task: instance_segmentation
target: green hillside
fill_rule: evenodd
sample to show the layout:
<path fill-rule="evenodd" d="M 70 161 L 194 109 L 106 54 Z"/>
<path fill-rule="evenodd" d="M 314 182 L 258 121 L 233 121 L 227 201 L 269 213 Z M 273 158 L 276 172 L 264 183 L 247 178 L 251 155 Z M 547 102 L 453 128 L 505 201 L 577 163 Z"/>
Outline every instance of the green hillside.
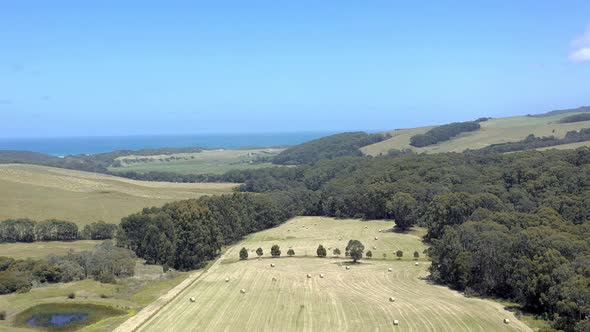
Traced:
<path fill-rule="evenodd" d="M 479 149 L 494 144 L 520 141 L 525 139 L 528 135 L 533 134 L 538 137 L 551 136 L 558 138 L 564 138 L 567 132 L 590 127 L 590 121 L 581 121 L 569 123 L 560 123 L 562 119 L 573 115 L 586 113 L 588 108 L 579 108 L 570 110 L 556 111 L 534 116 L 519 116 L 491 119 L 480 123 L 481 128 L 475 131 L 462 133 L 446 141 L 440 143 L 419 148 L 410 145 L 411 136 L 425 133 L 436 126 L 420 127 L 416 128 L 395 130 L 388 132 L 392 137 L 383 141 L 363 147 L 360 150 L 366 155 L 375 156 L 388 153 L 391 149 L 409 149 L 418 153 L 461 152 L 467 149 Z"/>

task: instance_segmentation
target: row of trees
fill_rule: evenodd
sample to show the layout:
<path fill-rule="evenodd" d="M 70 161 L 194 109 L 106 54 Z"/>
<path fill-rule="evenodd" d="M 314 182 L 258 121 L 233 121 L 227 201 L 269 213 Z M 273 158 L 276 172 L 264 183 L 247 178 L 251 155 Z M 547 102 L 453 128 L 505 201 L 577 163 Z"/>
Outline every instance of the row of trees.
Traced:
<path fill-rule="evenodd" d="M 81 239 L 110 239 L 114 237 L 117 226 L 114 224 L 109 224 L 102 222 L 96 222 L 85 226 L 80 233 L 76 224 L 72 222 L 54 219 L 38 222 L 28 219 L 9 219 L 0 222 L 0 242 L 23 242 L 46 241 L 71 241 Z"/>
<path fill-rule="evenodd" d="M 44 259 L 37 260 L 33 259 L 21 260 L 5 257 L 0 257 L 0 294 L 7 294 L 17 292 L 28 292 L 35 284 L 68 282 L 91 278 L 103 282 L 115 282 L 117 277 L 123 278 L 133 276 L 136 256 L 132 251 L 114 246 L 113 241 L 105 241 L 91 250 L 83 251 L 76 253 L 70 253 L 64 256 L 51 255 Z"/>
<path fill-rule="evenodd" d="M 415 135 L 410 138 L 410 145 L 417 147 L 423 147 L 439 143 L 439 142 L 446 141 L 464 132 L 468 132 L 475 131 L 480 129 L 480 124 L 476 121 L 470 121 L 466 122 L 457 122 L 444 125 L 438 126 L 429 130 L 425 133 Z"/>

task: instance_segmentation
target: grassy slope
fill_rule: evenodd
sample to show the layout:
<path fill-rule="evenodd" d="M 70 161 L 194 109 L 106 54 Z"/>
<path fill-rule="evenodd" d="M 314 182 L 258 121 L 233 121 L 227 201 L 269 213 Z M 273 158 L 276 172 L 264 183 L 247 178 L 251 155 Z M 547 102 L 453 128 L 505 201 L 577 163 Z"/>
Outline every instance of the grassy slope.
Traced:
<path fill-rule="evenodd" d="M 127 171 L 144 172 L 154 171 L 171 172 L 186 174 L 222 174 L 230 170 L 240 170 L 274 166 L 269 163 L 250 164 L 249 161 L 254 159 L 259 156 L 274 156 L 284 149 L 269 149 L 225 150 L 220 149 L 218 150 L 205 150 L 199 153 L 189 153 L 146 157 L 142 156 L 128 156 L 116 158 L 124 163 L 125 167 L 111 167 L 110 171 L 119 172 Z M 129 164 L 125 163 L 126 160 L 144 158 L 150 159 L 150 161 Z M 186 158 L 187 160 L 158 161 L 165 158 L 176 157 Z"/>
<path fill-rule="evenodd" d="M 537 136 L 549 136 L 564 137 L 568 131 L 577 130 L 584 128 L 590 128 L 590 121 L 563 124 L 557 123 L 561 118 L 572 115 L 577 113 L 568 113 L 544 117 L 532 117 L 520 116 L 492 119 L 481 123 L 481 129 L 477 131 L 462 134 L 448 141 L 442 142 L 438 144 L 421 148 L 416 148 L 409 145 L 410 139 L 413 135 L 424 133 L 433 126 L 410 129 L 396 130 L 389 133 L 395 136 L 388 140 L 361 148 L 362 152 L 368 155 L 378 155 L 381 153 L 385 154 L 391 149 L 404 149 L 408 148 L 418 152 L 434 153 L 439 152 L 461 152 L 467 149 L 478 149 L 493 144 L 518 141 L 523 139 L 530 134 L 534 134 Z"/>
<path fill-rule="evenodd" d="M 119 284 L 102 284 L 93 280 L 85 280 L 76 282 L 60 284 L 52 284 L 48 286 L 35 288 L 28 293 L 18 294 L 0 295 L 0 310 L 6 310 L 9 319 L 0 322 L 0 331 L 20 332 L 39 331 L 34 329 L 12 327 L 13 317 L 19 312 L 41 303 L 90 303 L 108 305 L 128 312 L 128 315 L 108 318 L 93 325 L 82 329 L 83 331 L 102 332 L 111 331 L 123 322 L 131 315 L 150 303 L 186 278 L 189 273 L 181 273 L 170 279 L 159 279 L 162 270 L 160 266 L 147 266 L 140 264 L 138 259 L 138 264 L 136 268 L 136 277 L 122 280 Z M 67 295 L 72 292 L 76 293 L 76 300 L 67 299 Z M 100 296 L 106 295 L 107 299 Z"/>
<path fill-rule="evenodd" d="M 0 243 L 0 256 L 5 256 L 17 259 L 23 259 L 30 258 L 39 259 L 44 258 L 48 255 L 52 254 L 59 255 L 66 255 L 70 250 L 77 251 L 89 250 L 103 241 L 99 240 L 81 240 L 79 241 L 73 241 L 69 242 L 61 241 L 38 242 L 30 243 Z"/>
<path fill-rule="evenodd" d="M 158 206 L 171 201 L 200 196 L 206 194 L 218 194 L 230 192 L 235 185 L 223 183 L 204 183 L 196 184 L 145 182 L 132 180 L 106 175 L 40 166 L 7 164 L 0 166 L 0 219 L 26 217 L 38 220 L 55 218 L 73 221 L 81 225 L 99 220 L 116 223 L 123 217 L 148 206 Z"/>
<path fill-rule="evenodd" d="M 393 330 L 392 319 L 400 320 L 399 330 L 408 331 L 531 331 L 499 304 L 491 301 L 465 297 L 444 287 L 432 285 L 422 279 L 428 275 L 426 261 L 415 267 L 411 255 L 415 249 L 421 253 L 426 247 L 419 239 L 424 230 L 420 229 L 410 234 L 385 233 L 378 230 L 390 227 L 391 223 L 380 221 L 335 220 L 329 218 L 303 217 L 291 220 L 282 226 L 252 235 L 229 250 L 214 267 L 139 329 L 143 331 L 165 331 L 223 330 L 257 331 L 261 330 L 286 331 L 358 331 Z M 387 260 L 380 259 L 364 260 L 347 271 L 344 266 L 348 260 L 335 258 L 314 258 L 318 243 L 331 248 L 338 247 L 343 251 L 349 238 L 360 239 L 368 250 L 375 246 L 374 257 L 382 257 L 383 251 L 389 255 Z M 250 252 L 260 246 L 264 249 L 267 258 L 272 244 L 279 244 L 284 256 L 291 245 L 297 256 L 257 260 L 252 251 L 248 261 L 237 261 L 238 251 L 244 245 Z M 401 260 L 393 259 L 393 251 L 402 249 L 406 256 Z M 503 318 L 510 318 L 512 322 L 509 326 L 502 322 Z M 196 304 L 189 301 L 191 296 L 197 297 Z M 394 303 L 389 302 L 390 295 L 397 299 Z M 324 279 L 318 277 L 320 273 L 326 274 Z M 244 289 L 248 292 L 242 295 L 239 289 Z M 307 273 L 313 274 L 311 279 L 306 278 Z M 275 268 L 268 266 L 271 262 L 276 264 Z M 394 272 L 386 271 L 390 266 Z"/>

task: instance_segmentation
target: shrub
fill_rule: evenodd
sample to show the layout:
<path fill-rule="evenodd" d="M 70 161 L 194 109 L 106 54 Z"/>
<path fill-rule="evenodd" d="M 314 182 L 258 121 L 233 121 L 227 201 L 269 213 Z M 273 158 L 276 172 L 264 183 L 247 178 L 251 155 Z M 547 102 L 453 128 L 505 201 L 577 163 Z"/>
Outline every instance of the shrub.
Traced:
<path fill-rule="evenodd" d="M 337 256 L 341 255 L 341 252 L 339 248 L 335 248 L 333 251 L 333 253 L 336 257 Z"/>
<path fill-rule="evenodd" d="M 95 277 L 95 280 L 100 281 L 98 282 L 105 283 L 116 284 L 116 280 L 115 276 L 111 273 L 110 272 L 102 271 Z"/>
<path fill-rule="evenodd" d="M 418 251 L 415 251 L 413 255 L 414 257 L 414 259 L 418 259 L 419 257 L 420 256 Z"/>
<path fill-rule="evenodd" d="M 263 254 L 263 249 L 259 247 L 256 251 L 256 253 L 260 258 Z"/>
<path fill-rule="evenodd" d="M 368 252 L 367 250 L 366 257 L 370 259 L 371 257 L 372 259 L 372 251 L 369 250 Z"/>
<path fill-rule="evenodd" d="M 397 251 L 396 252 L 396 256 L 399 258 L 397 259 L 401 259 L 403 256 L 403 251 L 399 250 Z"/>
<path fill-rule="evenodd" d="M 70 293 L 67 295 L 68 299 L 74 299 L 76 298 L 76 294 L 73 292 L 71 293 Z"/>
<path fill-rule="evenodd" d="M 326 249 L 320 244 L 317 249 L 316 252 L 318 257 L 322 257 L 320 258 L 326 257 L 327 253 Z"/>
<path fill-rule="evenodd" d="M 294 250 L 293 249 L 289 249 L 287 252 L 288 255 L 290 256 L 294 256 L 295 254 Z"/>
<path fill-rule="evenodd" d="M 5 320 L 6 318 L 6 311 L 0 311 L 0 320 Z"/>

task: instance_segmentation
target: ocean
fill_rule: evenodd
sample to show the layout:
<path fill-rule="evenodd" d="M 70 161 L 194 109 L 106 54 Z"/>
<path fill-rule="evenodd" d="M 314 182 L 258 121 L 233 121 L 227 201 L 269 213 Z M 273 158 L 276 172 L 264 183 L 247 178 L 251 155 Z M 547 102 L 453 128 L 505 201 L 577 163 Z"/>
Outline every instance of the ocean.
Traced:
<path fill-rule="evenodd" d="M 138 136 L 78 137 L 50 138 L 0 138 L 0 150 L 21 150 L 39 152 L 57 156 L 61 156 L 81 154 L 92 154 L 126 149 L 135 150 L 149 148 L 182 147 L 223 148 L 266 147 L 271 146 L 294 145 L 331 134 L 331 132 L 293 132 L 291 133 L 232 134 L 208 134 L 186 135 Z"/>

